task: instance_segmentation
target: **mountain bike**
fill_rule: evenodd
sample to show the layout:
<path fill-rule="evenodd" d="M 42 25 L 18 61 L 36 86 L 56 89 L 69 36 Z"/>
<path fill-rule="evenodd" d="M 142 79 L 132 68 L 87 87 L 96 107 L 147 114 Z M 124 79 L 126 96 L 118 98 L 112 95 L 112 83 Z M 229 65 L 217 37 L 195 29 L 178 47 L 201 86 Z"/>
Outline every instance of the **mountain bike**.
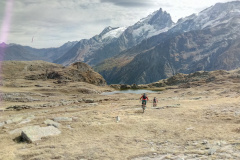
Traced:
<path fill-rule="evenodd" d="M 154 103 L 153 101 L 153 107 L 157 107 L 157 103 L 156 102 Z"/>
<path fill-rule="evenodd" d="M 152 99 L 153 105 L 153 107 L 157 107 L 157 103 L 158 101 L 155 96 L 153 100 Z"/>
<path fill-rule="evenodd" d="M 143 114 L 145 112 L 146 106 L 146 102 L 143 102 L 142 104 Z"/>

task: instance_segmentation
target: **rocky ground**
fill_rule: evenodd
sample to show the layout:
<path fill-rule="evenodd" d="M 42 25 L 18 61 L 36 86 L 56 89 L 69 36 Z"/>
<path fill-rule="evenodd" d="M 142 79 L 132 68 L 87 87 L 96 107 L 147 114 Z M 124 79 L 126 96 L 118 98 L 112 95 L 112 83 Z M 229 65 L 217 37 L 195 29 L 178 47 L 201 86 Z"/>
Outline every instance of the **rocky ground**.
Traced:
<path fill-rule="evenodd" d="M 235 74 L 229 74 L 234 79 L 223 77 L 221 73 L 214 76 L 223 80 L 203 82 L 193 86 L 191 82 L 186 88 L 180 85 L 169 86 L 166 90 L 149 93 L 148 96 L 151 100 L 156 96 L 159 102 L 157 107 L 152 107 L 152 101 L 148 102 L 146 111 L 143 115 L 139 99 L 141 94 L 128 94 L 100 95 L 101 92 L 114 90 L 107 86 L 98 86 L 82 82 L 71 82 L 64 84 L 56 84 L 54 80 L 32 80 L 18 79 L 12 86 L 7 80 L 1 87 L 1 96 L 2 102 L 0 112 L 0 159 L 7 160 L 20 160 L 61 159 L 65 160 L 86 159 L 113 159 L 154 160 L 213 159 L 217 160 L 222 159 L 240 159 L 240 109 L 239 84 L 240 80 Z M 23 139 L 24 135 L 28 136 L 29 140 Z M 31 137 L 31 133 L 37 135 Z"/>

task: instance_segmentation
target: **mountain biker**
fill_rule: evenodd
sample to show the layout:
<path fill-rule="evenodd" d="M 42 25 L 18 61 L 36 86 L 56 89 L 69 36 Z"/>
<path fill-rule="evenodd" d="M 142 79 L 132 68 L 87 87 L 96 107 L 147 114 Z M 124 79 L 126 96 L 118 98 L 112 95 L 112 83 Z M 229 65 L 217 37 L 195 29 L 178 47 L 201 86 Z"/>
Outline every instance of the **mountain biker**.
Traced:
<path fill-rule="evenodd" d="M 158 98 L 154 97 L 153 102 L 153 107 L 156 107 L 157 105 L 158 100 L 156 99 Z"/>
<path fill-rule="evenodd" d="M 149 100 L 145 93 L 141 96 L 140 100 L 142 100 L 142 104 L 145 104 L 145 106 L 148 100 Z"/>

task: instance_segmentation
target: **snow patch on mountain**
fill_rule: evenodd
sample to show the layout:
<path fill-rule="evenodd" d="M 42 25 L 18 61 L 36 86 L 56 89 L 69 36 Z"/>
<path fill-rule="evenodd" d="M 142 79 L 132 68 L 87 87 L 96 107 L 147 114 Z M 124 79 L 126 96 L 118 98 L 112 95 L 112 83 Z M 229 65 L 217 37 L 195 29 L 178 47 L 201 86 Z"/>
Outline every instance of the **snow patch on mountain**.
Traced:
<path fill-rule="evenodd" d="M 106 33 L 102 36 L 102 39 L 109 38 L 118 38 L 126 29 L 126 27 L 120 27 L 115 29 L 114 29 Z"/>
<path fill-rule="evenodd" d="M 132 26 L 129 27 L 126 31 L 125 35 L 130 35 L 130 34 L 132 35 L 127 37 L 132 37 L 133 42 L 136 44 L 140 43 L 143 40 L 159 34 L 165 32 L 166 32 L 174 26 L 174 22 L 171 20 L 171 16 L 165 11 L 163 11 L 160 7 L 160 9 L 156 11 L 144 18 L 143 18 Z"/>
<path fill-rule="evenodd" d="M 221 3 L 217 3 L 217 4 L 206 9 L 197 14 L 193 14 L 187 17 L 179 19 L 177 23 L 171 30 L 171 32 L 179 32 L 177 31 L 187 32 L 193 30 L 198 30 L 215 27 L 219 25 L 224 24 L 224 25 L 230 23 L 233 19 L 234 17 L 234 21 L 238 21 L 237 20 L 240 16 L 240 5 L 239 1 L 235 1 L 237 2 Z"/>
<path fill-rule="evenodd" d="M 234 6 L 232 5 L 227 6 L 222 6 L 222 4 L 218 4 L 205 10 L 199 13 L 198 17 L 194 20 L 195 22 L 200 24 L 201 25 L 201 29 L 203 29 L 207 27 L 214 27 L 220 24 L 227 23 L 234 17 L 239 16 L 240 16 L 240 10 Z M 228 17 L 232 17 L 228 19 L 225 18 Z"/>
<path fill-rule="evenodd" d="M 160 30 L 153 28 L 155 27 L 151 25 L 146 23 L 144 24 L 140 27 L 134 30 L 133 29 L 132 35 L 133 33 L 133 37 L 137 38 L 138 37 L 143 37 L 148 38 L 153 36 L 156 35 L 157 35 L 161 33 L 166 32 L 172 27 L 167 27 Z"/>

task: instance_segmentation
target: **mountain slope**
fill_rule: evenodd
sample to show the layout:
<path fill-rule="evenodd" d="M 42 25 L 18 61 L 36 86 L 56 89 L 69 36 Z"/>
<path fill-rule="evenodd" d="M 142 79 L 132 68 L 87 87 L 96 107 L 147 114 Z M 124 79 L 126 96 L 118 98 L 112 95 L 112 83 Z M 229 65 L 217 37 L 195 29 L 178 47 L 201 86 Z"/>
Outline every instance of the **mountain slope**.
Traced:
<path fill-rule="evenodd" d="M 122 51 L 126 50 L 138 44 L 144 40 L 148 38 L 159 34 L 166 31 L 174 25 L 170 15 L 166 12 L 161 9 L 144 18 L 135 24 L 126 28 L 127 27 L 118 27 L 114 28 L 109 26 L 104 29 L 100 34 L 93 37 L 89 39 L 84 39 L 79 41 L 71 42 L 66 43 L 60 47 L 56 48 L 51 48 L 37 49 L 25 46 L 13 44 L 7 46 L 4 51 L 5 53 L 5 60 L 42 60 L 55 63 L 62 64 L 66 66 L 78 61 L 84 62 L 93 66 L 106 59 L 114 56 L 118 54 Z"/>
<path fill-rule="evenodd" d="M 42 60 L 46 61 L 51 62 L 60 57 L 64 54 L 77 43 L 76 41 L 74 42 L 68 42 L 57 48 L 50 48 L 36 49 L 31 47 L 18 45 L 19 44 L 12 44 L 6 45 L 8 44 L 2 44 L 0 45 L 1 51 L 2 52 L 4 56 L 3 60 L 14 60 L 25 61 L 38 60 Z"/>
<path fill-rule="evenodd" d="M 193 15 L 181 20 L 171 29 L 166 33 L 147 39 L 145 44 L 144 42 L 135 47 L 136 48 L 125 52 L 113 58 L 106 61 L 100 65 L 96 66 L 96 70 L 100 72 L 109 83 L 125 83 L 129 84 L 136 83 L 138 84 L 143 83 L 150 83 L 165 78 L 169 77 L 179 72 L 184 73 L 189 73 L 202 70 L 211 71 L 211 70 L 222 69 L 228 70 L 240 67 L 240 30 L 239 32 L 240 24 L 240 2 L 231 2 L 223 4 L 217 4 L 201 12 L 197 15 Z M 151 45 L 156 37 L 160 39 L 158 44 Z M 116 65 L 106 65 L 114 61 L 119 63 Z M 121 62 L 122 57 L 129 61 Z M 145 48 L 140 53 L 138 48 Z M 161 38 L 165 35 L 169 35 L 165 38 Z M 223 13 L 222 9 L 225 9 Z"/>
<path fill-rule="evenodd" d="M 143 40 L 158 34 L 166 31 L 174 25 L 169 14 L 165 12 L 160 9 L 147 17 L 141 20 L 132 26 L 125 28 L 113 28 L 109 27 L 103 30 L 101 34 L 97 35 L 92 38 L 88 40 L 82 40 L 71 50 L 54 62 L 63 64 L 67 65 L 76 61 L 82 61 L 87 63 L 91 65 L 95 65 L 107 58 L 113 57 L 121 52 L 134 46 L 138 44 Z"/>
<path fill-rule="evenodd" d="M 53 80 L 55 84 L 56 83 L 64 83 L 62 84 L 69 82 L 86 82 L 91 84 L 100 85 L 104 85 L 107 83 L 106 82 L 102 76 L 98 73 L 93 70 L 90 66 L 86 64 L 81 62 L 77 62 L 67 67 L 63 67 L 62 65 L 52 63 L 43 61 L 3 61 L 5 62 L 1 62 L 2 70 L 2 78 L 5 80 L 14 80 L 18 79 L 35 80 Z"/>
<path fill-rule="evenodd" d="M 3 58 L 4 61 L 13 60 L 19 60 L 19 61 L 23 60 L 27 61 L 36 60 L 47 60 L 47 58 L 37 56 L 31 53 L 31 51 L 24 47 L 19 45 L 4 45 L 6 46 L 2 46 L 0 47 L 1 49 L 1 53 L 4 55 Z"/>
<path fill-rule="evenodd" d="M 121 33 L 122 33 L 125 28 L 118 28 L 106 27 L 100 34 L 93 37 L 89 39 L 84 39 L 80 41 L 75 45 L 67 52 L 63 55 L 54 61 L 54 63 L 62 64 L 64 65 L 68 65 L 75 62 L 80 61 L 85 62 L 89 62 L 85 59 L 90 56 L 94 54 L 97 50 L 100 50 L 104 46 L 116 40 Z"/>

